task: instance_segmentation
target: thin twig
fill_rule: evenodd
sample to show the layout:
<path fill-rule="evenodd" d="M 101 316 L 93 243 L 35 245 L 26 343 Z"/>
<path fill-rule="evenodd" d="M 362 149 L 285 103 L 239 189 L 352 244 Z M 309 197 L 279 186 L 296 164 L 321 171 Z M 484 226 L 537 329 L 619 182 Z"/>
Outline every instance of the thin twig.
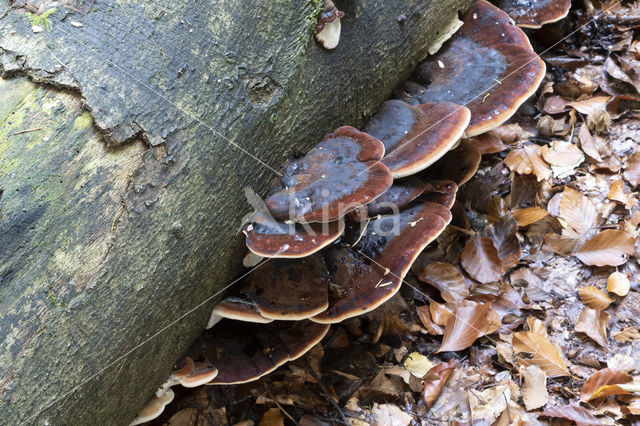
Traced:
<path fill-rule="evenodd" d="M 42 130 L 44 128 L 42 127 L 37 127 L 35 128 L 31 128 L 18 131 L 14 132 L 13 135 L 17 135 L 26 133 L 36 131 Z"/>
<path fill-rule="evenodd" d="M 277 407 L 281 410 L 283 414 L 295 424 L 299 423 L 297 422 L 296 422 L 294 418 L 283 408 L 272 393 L 266 382 L 264 384 L 265 388 L 272 399 L 275 403 Z"/>
<path fill-rule="evenodd" d="M 322 383 L 320 378 L 316 374 L 309 362 L 308 359 L 305 359 L 305 362 L 311 375 L 315 379 L 321 390 L 324 397 L 334 408 L 339 414 L 344 424 L 349 425 L 349 423 L 342 409 L 333 398 L 329 393 L 325 386 Z"/>

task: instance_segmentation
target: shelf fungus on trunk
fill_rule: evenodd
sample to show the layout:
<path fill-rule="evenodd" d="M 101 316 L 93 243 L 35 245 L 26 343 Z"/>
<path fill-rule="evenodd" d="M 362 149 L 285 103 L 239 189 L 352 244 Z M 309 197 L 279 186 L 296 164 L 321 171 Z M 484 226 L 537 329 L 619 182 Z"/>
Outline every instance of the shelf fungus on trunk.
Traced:
<path fill-rule="evenodd" d="M 338 44 L 340 39 L 341 27 L 340 19 L 344 16 L 344 12 L 338 10 L 331 0 L 325 0 L 323 9 L 319 16 L 315 31 L 316 31 L 315 38 L 325 49 L 334 49 Z"/>
<path fill-rule="evenodd" d="M 285 165 L 283 174 L 264 202 L 274 218 L 306 223 L 315 222 L 332 222 L 338 220 L 352 210 L 370 202 L 382 194 L 391 186 L 393 178 L 387 167 L 379 161 L 385 152 L 383 143 L 377 139 L 352 127 L 346 126 L 339 128 L 314 147 L 302 159 L 290 161 Z"/>
<path fill-rule="evenodd" d="M 393 296 L 399 289 L 404 278 L 419 253 L 443 231 L 451 219 L 451 214 L 448 208 L 436 203 L 426 202 L 408 208 L 395 215 L 384 215 L 369 221 L 360 234 L 353 235 L 353 243 L 349 246 L 343 247 L 336 245 L 328 248 L 325 257 L 332 283 L 329 293 L 329 308 L 324 312 L 312 318 L 312 321 L 323 323 L 335 323 L 371 311 Z"/>
<path fill-rule="evenodd" d="M 297 359 L 322 340 L 329 329 L 328 325 L 314 323 L 307 320 L 299 321 L 277 321 L 267 324 L 262 324 L 225 320 L 216 327 L 204 332 L 196 341 L 192 347 L 189 356 L 196 360 L 202 360 L 218 367 L 218 375 L 212 380 L 207 383 L 216 385 L 245 383 L 259 378 L 273 371 L 288 361 Z"/>
<path fill-rule="evenodd" d="M 459 186 L 463 185 L 475 175 L 481 161 L 481 154 L 477 147 L 468 139 L 463 139 L 457 147 L 446 154 L 431 167 L 424 172 L 423 178 L 436 179 L 440 180 L 445 179 L 454 181 Z"/>
<path fill-rule="evenodd" d="M 382 160 L 391 172 L 394 178 L 404 177 L 417 173 L 432 164 L 453 147 L 463 135 L 469 123 L 470 113 L 467 108 L 450 102 L 429 102 L 413 106 L 399 100 L 386 101 L 364 127 L 363 131 L 375 137 L 383 142 L 385 146 L 385 155 Z"/>
<path fill-rule="evenodd" d="M 480 0 L 474 4 L 464 16 L 464 24 L 436 55 L 419 64 L 413 76 L 396 94 L 398 98 L 414 105 L 430 102 L 451 102 L 468 107 L 471 112 L 470 124 L 466 131 L 467 137 L 472 137 L 490 130 L 500 125 L 510 118 L 516 111 L 538 88 L 545 74 L 545 64 L 535 52 L 523 31 L 511 23 L 511 19 L 502 11 L 484 0 Z"/>
<path fill-rule="evenodd" d="M 231 296 L 220 301 L 213 309 L 206 327 L 204 328 L 208 329 L 212 327 L 223 319 L 225 318 L 235 320 L 258 323 L 268 323 L 274 320 L 262 316 L 260 310 L 255 302 L 246 298 L 235 296 Z"/>
<path fill-rule="evenodd" d="M 427 184 L 424 192 L 420 198 L 423 201 L 427 201 L 443 205 L 448 209 L 452 208 L 456 200 L 458 185 L 456 182 L 449 180 L 430 180 Z"/>
<path fill-rule="evenodd" d="M 567 16 L 571 7 L 571 0 L 494 0 L 493 3 L 509 15 L 515 22 L 520 27 L 536 29 L 542 27 L 543 25 L 559 21 Z"/>
<path fill-rule="evenodd" d="M 421 195 L 425 190 L 426 184 L 416 177 L 411 176 L 405 179 L 394 180 L 393 184 L 387 191 L 370 203 L 356 209 L 348 214 L 348 218 L 354 221 L 359 222 L 367 218 L 372 218 L 378 215 L 392 213 L 396 210 L 404 208 L 412 201 Z"/>

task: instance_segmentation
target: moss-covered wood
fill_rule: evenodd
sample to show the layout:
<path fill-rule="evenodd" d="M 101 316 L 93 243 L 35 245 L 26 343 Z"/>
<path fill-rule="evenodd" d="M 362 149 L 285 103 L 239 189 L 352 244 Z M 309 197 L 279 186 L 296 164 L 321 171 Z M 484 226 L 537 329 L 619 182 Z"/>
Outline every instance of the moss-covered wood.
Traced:
<path fill-rule="evenodd" d="M 302 151 L 340 125 L 358 125 L 391 93 L 469 0 L 391 2 L 386 0 L 335 1 L 346 12 L 341 43 L 335 51 L 323 51 L 312 38 L 319 1 L 241 1 L 185 2 L 163 0 L 126 2 L 108 1 L 75 3 L 76 11 L 60 6 L 49 18 L 51 32 L 33 33 L 23 1 L 0 4 L 0 122 L 0 423 L 127 424 L 203 327 L 214 300 L 192 309 L 237 277 L 244 249 L 238 230 L 242 216 L 250 209 L 243 196 L 245 186 L 263 192 L 275 169 L 290 153 Z M 47 11 L 46 1 L 32 4 Z"/>

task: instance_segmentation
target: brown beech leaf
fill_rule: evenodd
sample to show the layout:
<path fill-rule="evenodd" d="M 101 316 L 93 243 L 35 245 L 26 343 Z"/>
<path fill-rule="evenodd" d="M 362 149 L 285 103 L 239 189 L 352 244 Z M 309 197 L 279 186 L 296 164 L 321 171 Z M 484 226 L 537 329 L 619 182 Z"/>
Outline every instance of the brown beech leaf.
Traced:
<path fill-rule="evenodd" d="M 610 189 L 607 197 L 611 200 L 616 201 L 620 203 L 630 210 L 634 203 L 635 205 L 635 199 L 634 195 L 625 192 L 623 183 L 622 179 L 617 179 L 611 183 Z"/>
<path fill-rule="evenodd" d="M 488 132 L 497 136 L 506 144 L 512 144 L 520 140 L 528 138 L 529 136 L 521 127 L 519 124 L 516 123 L 512 124 L 505 124 L 498 127 Z"/>
<path fill-rule="evenodd" d="M 561 167 L 565 167 L 576 166 L 585 159 L 583 153 L 576 145 L 568 142 L 558 141 L 553 141 L 553 151 L 549 146 L 545 145 L 541 147 L 541 154 L 545 161 L 551 165 Z"/>
<path fill-rule="evenodd" d="M 588 240 L 575 254 L 583 263 L 593 266 L 618 266 L 624 264 L 627 259 L 625 255 L 630 255 L 634 253 L 635 249 L 635 239 L 624 231 L 609 229 L 601 232 L 594 237 Z"/>
<path fill-rule="evenodd" d="M 529 208 L 518 209 L 511 212 L 520 227 L 525 227 L 542 219 L 548 215 L 547 211 L 539 207 L 527 207 Z"/>
<path fill-rule="evenodd" d="M 281 410 L 277 408 L 271 408 L 264 413 L 262 418 L 257 426 L 284 426 L 284 419 Z"/>
<path fill-rule="evenodd" d="M 640 340 L 640 332 L 637 328 L 633 327 L 627 327 L 622 330 L 617 332 L 611 333 L 615 340 L 621 343 L 626 343 L 632 341 Z"/>
<path fill-rule="evenodd" d="M 594 393 L 590 399 L 593 400 L 614 395 L 640 395 L 640 384 L 636 383 L 627 383 L 625 384 L 620 384 L 604 385 L 598 388 Z"/>
<path fill-rule="evenodd" d="M 594 395 L 602 386 L 609 385 L 613 385 L 627 383 L 633 380 L 632 376 L 626 373 L 620 371 L 607 368 L 598 371 L 591 375 L 584 384 L 581 389 L 580 396 L 580 401 L 587 402 L 604 395 L 601 394 L 596 396 Z"/>
<path fill-rule="evenodd" d="M 597 211 L 593 203 L 588 198 L 578 191 L 570 187 L 565 187 L 561 195 L 558 206 L 558 211 L 557 216 L 563 221 L 563 225 L 569 232 L 568 236 L 584 236 L 596 226 L 597 222 Z"/>
<path fill-rule="evenodd" d="M 585 307 L 581 312 L 577 320 L 574 331 L 584 333 L 601 346 L 606 347 L 607 345 L 607 324 L 610 316 L 602 310 Z"/>
<path fill-rule="evenodd" d="M 481 233 L 482 236 L 491 238 L 494 246 L 498 252 L 498 257 L 501 263 L 501 272 L 503 274 L 517 264 L 521 256 L 521 248 L 516 233 L 518 229 L 518 224 L 514 217 L 509 212 L 497 222 L 486 227 Z"/>
<path fill-rule="evenodd" d="M 501 152 L 507 149 L 507 147 L 502 141 L 499 136 L 491 132 L 488 132 L 477 136 L 470 139 L 471 143 L 476 146 L 479 151 L 481 155 Z"/>
<path fill-rule="evenodd" d="M 535 365 L 531 365 L 521 370 L 523 379 L 522 392 L 522 396 L 527 412 L 545 406 L 549 399 L 549 395 L 547 391 L 546 380 L 546 374 L 542 369 Z"/>
<path fill-rule="evenodd" d="M 580 128 L 578 135 L 580 142 L 582 150 L 590 157 L 598 162 L 603 161 L 599 153 L 596 141 L 589 130 L 587 125 L 583 124 Z"/>
<path fill-rule="evenodd" d="M 630 290 L 630 282 L 627 276 L 620 272 L 616 271 L 611 274 L 608 279 L 607 286 L 607 291 L 608 291 L 622 297 L 626 296 Z"/>
<path fill-rule="evenodd" d="M 526 323 L 529 329 L 529 331 L 539 334 L 544 337 L 547 338 L 548 336 L 546 328 L 543 322 L 537 318 L 531 316 L 526 318 Z"/>
<path fill-rule="evenodd" d="M 612 96 L 597 96 L 592 98 L 580 101 L 568 102 L 567 104 L 575 109 L 582 114 L 586 115 L 590 115 L 597 112 L 602 111 L 609 100 Z"/>
<path fill-rule="evenodd" d="M 640 184 L 640 150 L 631 155 L 628 159 L 625 166 L 625 170 L 623 176 L 632 187 L 635 188 Z"/>
<path fill-rule="evenodd" d="M 441 394 L 443 388 L 457 366 L 457 362 L 454 358 L 449 361 L 440 363 L 433 367 L 427 372 L 426 377 L 428 378 L 424 383 L 424 387 L 422 393 L 422 398 L 428 410 Z M 430 380 L 429 378 L 434 378 Z"/>
<path fill-rule="evenodd" d="M 523 366 L 536 365 L 546 372 L 547 377 L 553 377 L 566 376 L 570 375 L 564 360 L 555 345 L 544 336 L 538 333 L 531 331 L 518 332 L 513 333 L 512 345 L 514 353 L 523 353 L 532 354 L 532 358 L 528 359 L 520 358 L 519 363 Z"/>
<path fill-rule="evenodd" d="M 502 263 L 498 255 L 498 251 L 495 247 L 492 238 L 484 238 L 478 234 L 474 234 L 466 243 L 460 258 L 462 266 L 469 275 L 478 282 L 485 283 L 493 282 L 499 280 L 502 275 Z"/>
<path fill-rule="evenodd" d="M 548 180 L 551 176 L 552 172 L 548 165 L 543 161 L 541 154 L 541 148 L 537 145 L 523 145 L 523 146 L 515 149 L 510 152 L 505 159 L 504 162 L 511 170 L 523 175 L 534 174 L 538 181 Z"/>
<path fill-rule="evenodd" d="M 490 315 L 491 303 L 479 303 L 468 301 L 456 303 L 453 315 L 448 319 L 441 345 L 437 352 L 444 352 L 457 351 L 465 349 L 472 345 L 476 339 L 485 334 L 490 325 Z"/>
<path fill-rule="evenodd" d="M 464 276 L 450 264 L 439 262 L 432 262 L 426 266 L 417 274 L 417 278 L 421 281 L 432 285 L 440 291 L 443 299 L 447 302 L 463 301 L 469 294 L 469 290 L 465 282 Z"/>
<path fill-rule="evenodd" d="M 595 309 L 599 309 L 603 310 L 607 308 L 613 301 L 609 296 L 595 286 L 589 286 L 578 289 L 579 296 L 584 305 L 590 308 Z"/>
<path fill-rule="evenodd" d="M 568 420 L 576 423 L 577 426 L 588 425 L 610 425 L 614 423 L 606 417 L 602 418 L 597 418 L 586 409 L 577 405 L 566 405 L 564 406 L 558 406 L 550 408 L 544 411 L 540 416 L 544 417 L 559 418 Z"/>
<path fill-rule="evenodd" d="M 567 111 L 568 109 L 566 100 L 560 96 L 554 95 L 547 98 L 543 106 L 542 111 L 548 114 L 556 114 Z"/>
<path fill-rule="evenodd" d="M 434 323 L 438 325 L 442 326 L 446 325 L 450 317 L 452 316 L 453 312 L 448 306 L 444 304 L 440 304 L 432 301 L 429 306 L 431 317 Z"/>
<path fill-rule="evenodd" d="M 420 320 L 427 331 L 429 335 L 443 335 L 444 331 L 442 327 L 434 323 L 432 319 L 429 306 L 417 306 L 417 312 Z"/>

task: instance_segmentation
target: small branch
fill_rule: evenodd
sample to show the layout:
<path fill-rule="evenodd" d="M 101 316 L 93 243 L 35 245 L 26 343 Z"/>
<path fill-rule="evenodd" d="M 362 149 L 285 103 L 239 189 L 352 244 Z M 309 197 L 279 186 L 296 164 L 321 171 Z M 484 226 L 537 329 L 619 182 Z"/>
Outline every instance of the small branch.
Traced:
<path fill-rule="evenodd" d="M 38 127 L 34 128 L 31 128 L 14 132 L 13 135 L 17 135 L 26 133 L 36 131 L 42 130 L 44 128 L 42 127 Z"/>

